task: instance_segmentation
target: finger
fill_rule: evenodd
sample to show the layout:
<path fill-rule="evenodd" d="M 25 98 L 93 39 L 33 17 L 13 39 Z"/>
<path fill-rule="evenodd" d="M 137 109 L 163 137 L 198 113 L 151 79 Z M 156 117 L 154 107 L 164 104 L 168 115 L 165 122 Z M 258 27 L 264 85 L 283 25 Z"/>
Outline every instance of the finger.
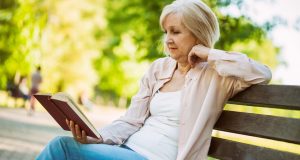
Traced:
<path fill-rule="evenodd" d="M 191 64 L 193 64 L 192 60 L 193 54 L 191 51 L 188 55 L 188 60 L 189 64 L 193 65 Z"/>
<path fill-rule="evenodd" d="M 195 55 L 191 55 L 191 57 L 190 55 L 188 61 L 191 66 L 194 67 L 195 63 L 195 57 L 196 59 Z"/>
<path fill-rule="evenodd" d="M 200 58 L 194 55 L 191 59 L 193 63 L 194 64 L 198 64 L 196 63 L 200 62 Z"/>
<path fill-rule="evenodd" d="M 69 128 L 70 128 L 70 123 L 68 119 L 66 119 L 66 123 Z"/>
<path fill-rule="evenodd" d="M 200 61 L 201 63 L 201 58 L 194 54 L 194 55 L 191 56 L 189 60 L 189 62 L 191 65 L 191 66 L 195 67 L 197 63 L 198 64 Z"/>
<path fill-rule="evenodd" d="M 82 139 L 84 142 L 85 144 L 87 142 L 87 138 L 86 133 L 83 129 L 82 131 Z"/>
<path fill-rule="evenodd" d="M 86 139 L 87 138 L 86 133 L 83 129 L 82 131 L 82 135 L 81 133 L 83 139 Z"/>
<path fill-rule="evenodd" d="M 79 125 L 77 125 L 76 123 L 75 128 L 77 139 L 81 139 L 82 137 Z"/>
<path fill-rule="evenodd" d="M 76 135 L 74 126 L 74 122 L 72 121 L 70 121 L 70 129 L 74 138 L 76 138 Z"/>
<path fill-rule="evenodd" d="M 191 65 L 191 54 L 189 54 L 188 57 L 188 61 Z"/>

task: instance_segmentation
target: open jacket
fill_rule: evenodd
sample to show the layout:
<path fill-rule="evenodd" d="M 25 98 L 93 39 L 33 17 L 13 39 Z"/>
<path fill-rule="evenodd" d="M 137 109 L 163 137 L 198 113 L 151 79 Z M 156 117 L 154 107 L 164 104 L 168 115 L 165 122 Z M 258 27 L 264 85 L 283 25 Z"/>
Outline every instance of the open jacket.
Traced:
<path fill-rule="evenodd" d="M 182 90 L 180 120 L 178 146 L 177 160 L 201 160 L 207 159 L 207 155 L 211 139 L 212 128 L 220 115 L 227 100 L 239 92 L 254 84 L 263 83 L 267 83 L 271 78 L 271 72 L 267 67 L 247 57 L 246 54 L 221 51 L 222 50 L 211 49 L 208 58 L 207 62 L 201 62 L 195 67 L 189 70 L 185 78 L 184 88 Z M 133 97 L 130 105 L 125 115 L 112 123 L 99 130 L 99 132 L 103 139 L 103 142 L 107 144 L 123 144 L 128 138 L 142 127 L 146 119 L 150 116 L 149 109 L 150 102 L 154 94 L 167 82 L 171 79 L 177 65 L 176 61 L 168 56 L 157 60 L 153 62 L 149 69 L 143 77 L 141 81 L 140 88 L 137 94 Z"/>

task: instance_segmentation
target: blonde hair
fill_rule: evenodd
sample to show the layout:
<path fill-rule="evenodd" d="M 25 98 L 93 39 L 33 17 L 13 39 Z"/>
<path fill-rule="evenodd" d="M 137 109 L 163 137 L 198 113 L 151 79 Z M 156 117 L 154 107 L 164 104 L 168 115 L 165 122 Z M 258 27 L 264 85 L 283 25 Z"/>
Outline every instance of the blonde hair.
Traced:
<path fill-rule="evenodd" d="M 201 44 L 207 47 L 212 48 L 213 48 L 215 43 L 218 41 L 220 34 L 218 21 L 215 14 L 212 11 L 207 5 L 200 0 L 175 0 L 175 1 L 168 5 L 164 7 L 160 17 L 160 25 L 163 30 L 163 25 L 164 21 L 168 15 L 176 13 L 181 15 L 182 22 L 185 27 L 187 27 L 198 40 Z"/>

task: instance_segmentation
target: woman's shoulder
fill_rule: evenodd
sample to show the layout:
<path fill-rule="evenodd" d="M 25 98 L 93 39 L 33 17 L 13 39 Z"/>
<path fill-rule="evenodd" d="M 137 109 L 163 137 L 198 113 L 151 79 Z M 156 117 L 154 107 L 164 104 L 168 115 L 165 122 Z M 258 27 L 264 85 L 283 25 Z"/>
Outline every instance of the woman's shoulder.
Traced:
<path fill-rule="evenodd" d="M 165 64 L 164 65 L 171 63 L 176 63 L 176 61 L 170 57 L 166 56 L 168 57 L 163 57 L 159 58 L 152 62 L 154 63 L 151 64 L 161 65 Z"/>
<path fill-rule="evenodd" d="M 150 67 L 151 69 L 156 70 L 162 70 L 166 69 L 171 68 L 174 66 L 176 66 L 176 61 L 173 59 L 169 57 L 161 57 L 163 58 L 159 58 L 152 62 L 151 66 Z"/>
<path fill-rule="evenodd" d="M 159 58 L 152 62 L 146 73 L 149 76 L 153 76 L 159 79 L 161 78 L 165 78 L 170 76 L 173 72 L 176 67 L 177 62 L 173 59 L 169 57 L 161 57 L 163 58 Z"/>

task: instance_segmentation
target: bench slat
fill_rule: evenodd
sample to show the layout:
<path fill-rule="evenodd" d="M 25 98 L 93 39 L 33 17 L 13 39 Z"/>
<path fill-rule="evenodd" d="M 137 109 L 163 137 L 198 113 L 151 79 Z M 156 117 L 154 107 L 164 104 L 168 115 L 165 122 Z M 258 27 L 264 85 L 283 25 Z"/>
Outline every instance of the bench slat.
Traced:
<path fill-rule="evenodd" d="M 223 112 L 214 127 L 214 129 L 224 131 L 230 132 L 259 137 L 288 142 L 291 143 L 300 144 L 300 119 L 287 118 L 264 115 L 255 114 L 239 112 L 229 111 L 223 111 Z"/>
<path fill-rule="evenodd" d="M 273 108 L 278 108 L 296 110 L 300 110 L 300 86 L 284 85 L 255 85 L 250 87 L 246 90 L 242 92 L 241 92 L 234 97 L 229 100 L 228 103 L 234 104 L 238 104 L 254 106 L 261 106 Z"/>
<path fill-rule="evenodd" d="M 232 141 L 213 137 L 211 142 L 211 146 L 208 155 L 212 157 L 224 160 L 298 160 L 300 159 L 300 155 L 295 154 L 287 152 L 275 150 L 257 146 L 251 145 L 246 144 Z"/>

